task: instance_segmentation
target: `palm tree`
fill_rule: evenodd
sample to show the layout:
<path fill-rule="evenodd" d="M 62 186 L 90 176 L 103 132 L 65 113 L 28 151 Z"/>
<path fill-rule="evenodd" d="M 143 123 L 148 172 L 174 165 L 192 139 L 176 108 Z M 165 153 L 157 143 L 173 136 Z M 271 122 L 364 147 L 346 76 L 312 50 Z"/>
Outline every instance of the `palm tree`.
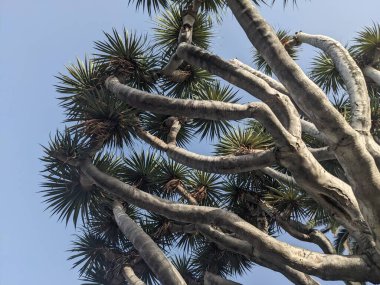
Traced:
<path fill-rule="evenodd" d="M 317 160 L 312 166 L 330 177 L 331 190 L 352 183 L 352 175 L 343 158 L 337 160 L 326 139 L 313 124 L 312 118 L 292 96 L 286 87 L 270 76 L 278 72 L 258 44 L 254 52 L 253 62 L 257 70 L 236 60 L 224 61 L 207 53 L 213 34 L 212 27 L 220 21 L 220 13 L 233 2 L 243 6 L 249 1 L 130 0 L 129 3 L 153 13 L 160 13 L 156 20 L 153 37 L 140 36 L 125 29 L 105 34 L 105 40 L 95 41 L 95 56 L 67 67 L 67 72 L 58 76 L 57 92 L 63 93 L 60 101 L 67 117 L 65 130 L 56 134 L 45 148 L 42 192 L 48 209 L 61 220 L 71 221 L 80 229 L 71 248 L 73 262 L 85 284 L 238 284 L 230 280 L 259 264 L 279 272 L 296 284 L 318 284 L 310 275 L 332 280 L 342 280 L 349 284 L 366 281 L 380 281 L 375 245 L 368 254 L 366 245 L 376 243 L 357 205 L 346 201 L 343 208 L 337 195 L 331 198 L 329 192 L 313 193 L 313 176 L 308 182 L 298 171 L 309 171 L 286 160 L 294 154 L 277 141 L 287 139 L 277 130 L 286 127 L 289 132 L 297 132 L 297 125 L 291 117 L 299 110 L 302 117 L 302 138 L 303 156 L 298 156 L 295 161 L 306 164 L 303 158 L 310 159 L 312 153 Z M 364 73 L 370 100 L 371 135 L 377 141 L 380 130 L 379 103 L 380 25 L 364 28 L 345 51 L 352 61 Z M 344 122 L 355 122 L 356 116 L 351 88 L 334 55 L 323 49 L 311 64 L 310 77 L 326 94 L 333 108 Z M 291 37 L 284 29 L 270 35 L 279 40 L 279 47 L 296 60 L 299 44 L 319 42 L 302 33 Z M 274 111 L 268 120 L 268 110 L 257 105 L 243 105 L 238 90 L 234 85 L 249 92 L 280 94 L 277 98 L 260 98 Z M 284 232 L 301 241 L 316 244 L 325 254 L 303 251 L 276 241 Z M 214 144 L 214 156 L 199 155 L 185 149 L 194 139 Z M 316 266 L 306 257 L 307 253 L 317 260 L 324 259 Z M 190 49 L 179 53 L 184 46 L 194 48 L 194 55 Z M 257 118 L 251 119 L 251 109 L 257 111 Z M 378 145 L 374 140 L 371 145 L 375 152 Z M 208 63 L 202 63 L 201 56 L 207 57 Z M 216 74 L 230 83 L 220 82 Z M 333 242 L 326 233 L 335 235 Z M 339 195 L 346 195 L 345 186 Z M 260 5 L 266 1 L 252 1 Z M 296 252 L 296 258 L 287 252 Z M 250 5 L 245 10 L 254 11 Z M 356 260 L 354 266 L 348 260 Z"/>

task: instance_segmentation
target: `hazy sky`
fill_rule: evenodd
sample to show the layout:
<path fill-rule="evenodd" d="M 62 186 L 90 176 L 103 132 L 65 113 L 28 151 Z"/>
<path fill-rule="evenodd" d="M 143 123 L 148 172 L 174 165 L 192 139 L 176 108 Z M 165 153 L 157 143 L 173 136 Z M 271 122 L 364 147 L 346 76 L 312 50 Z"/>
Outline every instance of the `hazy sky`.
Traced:
<path fill-rule="evenodd" d="M 60 285 L 79 284 L 77 271 L 71 269 L 72 263 L 66 260 L 74 231 L 72 227 L 58 222 L 56 217 L 50 217 L 50 212 L 44 212 L 45 205 L 41 204 L 40 184 L 42 180 L 39 172 L 43 168 L 38 158 L 42 156 L 41 144 L 46 144 L 50 133 L 54 133 L 57 128 L 62 128 L 62 110 L 57 105 L 57 94 L 53 85 L 58 83 L 54 76 L 64 71 L 64 65 L 74 62 L 76 58 L 92 53 L 93 41 L 105 39 L 101 31 L 110 32 L 114 26 L 119 31 L 123 27 L 144 33 L 149 32 L 153 24 L 147 16 L 135 12 L 133 7 L 127 7 L 128 0 L 63 0 L 59 1 L 49 0 L 0 0 L 0 101 L 2 107 L 0 113 L 1 184 L 0 227 L 0 285 L 19 285 L 23 284 L 40 285 Z M 310 33 L 326 34 L 346 43 L 364 26 L 379 21 L 380 0 L 315 0 L 307 1 L 299 0 L 298 8 L 283 8 L 280 4 L 271 9 L 263 8 L 263 13 L 274 27 L 282 27 L 293 32 L 301 30 Z M 231 15 L 227 12 L 222 27 L 215 27 L 216 37 L 211 50 L 227 58 L 235 57 L 250 64 L 250 45 L 242 33 Z M 244 284 L 288 284 L 281 276 L 268 270 L 255 267 L 252 272 L 240 280 Z M 312 55 L 311 49 L 304 48 L 304 55 L 300 60 L 303 67 L 307 67 L 307 61 Z"/>

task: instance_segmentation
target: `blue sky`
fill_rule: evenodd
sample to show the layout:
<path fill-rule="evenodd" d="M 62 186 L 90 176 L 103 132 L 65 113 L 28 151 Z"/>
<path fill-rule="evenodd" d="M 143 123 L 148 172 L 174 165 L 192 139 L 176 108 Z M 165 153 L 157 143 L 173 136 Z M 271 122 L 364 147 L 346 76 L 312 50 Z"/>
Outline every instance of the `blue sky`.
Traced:
<path fill-rule="evenodd" d="M 64 71 L 64 65 L 74 62 L 76 58 L 92 53 L 93 41 L 103 39 L 102 31 L 110 32 L 114 26 L 118 31 L 124 27 L 143 33 L 148 33 L 153 25 L 151 19 L 127 6 L 127 0 L 75 0 L 56 1 L 40 0 L 29 1 L 21 0 L 0 0 L 0 100 L 2 107 L 0 113 L 0 145 L 2 161 L 0 165 L 1 180 L 0 231 L 0 285 L 18 285 L 25 284 L 46 285 L 54 284 L 58 285 L 79 284 L 77 271 L 70 269 L 72 264 L 66 260 L 74 231 L 72 226 L 57 222 L 57 218 L 44 211 L 41 195 L 38 193 L 42 179 L 39 172 L 43 168 L 38 158 L 42 155 L 41 144 L 46 144 L 50 133 L 54 133 L 57 128 L 62 128 L 62 111 L 57 105 L 57 94 L 53 85 L 58 83 L 54 76 Z M 270 23 L 275 27 L 282 27 L 293 32 L 301 30 L 310 33 L 327 34 L 346 44 L 364 26 L 379 21 L 380 0 L 315 0 L 307 1 L 299 0 L 298 8 L 284 8 L 277 4 L 273 9 L 263 8 L 262 12 Z M 226 58 L 235 57 L 250 64 L 250 45 L 231 15 L 227 12 L 222 26 L 215 29 L 216 35 L 212 50 Z M 256 268 L 241 280 L 245 284 L 287 284 L 281 276 L 268 270 Z M 304 52 L 300 59 L 300 63 L 304 68 L 313 54 L 312 49 L 304 48 Z M 192 149 L 200 149 L 195 144 Z"/>

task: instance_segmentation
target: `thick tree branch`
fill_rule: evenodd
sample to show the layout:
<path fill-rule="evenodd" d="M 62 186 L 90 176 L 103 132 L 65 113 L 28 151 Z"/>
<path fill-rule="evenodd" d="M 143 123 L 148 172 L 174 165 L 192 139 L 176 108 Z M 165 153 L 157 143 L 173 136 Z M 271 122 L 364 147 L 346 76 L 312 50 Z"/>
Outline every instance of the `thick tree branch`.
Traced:
<path fill-rule="evenodd" d="M 278 224 L 293 237 L 302 241 L 313 243 L 317 245 L 322 249 L 324 253 L 329 254 L 336 254 L 334 247 L 328 238 L 319 230 L 310 228 L 303 224 L 297 221 L 291 220 L 276 211 L 277 210 L 266 202 L 249 194 L 246 195 L 247 200 L 255 204 L 256 204 L 272 218 L 277 221 Z"/>
<path fill-rule="evenodd" d="M 174 232 L 194 233 L 199 232 L 207 238 L 215 243 L 220 247 L 242 255 L 265 267 L 281 273 L 291 281 L 298 285 L 318 285 L 318 283 L 309 276 L 294 269 L 272 260 L 266 260 L 252 254 L 253 250 L 248 242 L 227 235 L 213 228 L 209 225 L 201 224 L 196 224 L 180 225 L 171 223 L 170 230 Z M 197 201 L 190 195 L 184 187 L 177 187 L 179 193 L 193 205 L 197 205 Z"/>
<path fill-rule="evenodd" d="M 282 274 L 291 281 L 295 284 L 300 285 L 318 285 L 318 283 L 308 275 L 292 268 L 278 260 L 274 259 L 267 259 L 263 256 L 259 254 L 254 254 L 257 253 L 249 242 L 235 238 L 231 236 L 225 234 L 211 227 L 200 230 L 204 236 L 211 240 L 215 243 L 222 248 L 242 255 L 260 265 L 268 268 L 278 272 Z"/>
<path fill-rule="evenodd" d="M 204 278 L 204 285 L 240 285 L 242 284 L 229 280 L 225 279 L 221 277 L 210 272 L 206 271 Z"/>
<path fill-rule="evenodd" d="M 302 32 L 298 32 L 295 37 L 297 41 L 309 44 L 322 50 L 331 57 L 346 86 L 347 92 L 350 98 L 351 108 L 351 124 L 354 129 L 360 132 L 369 133 L 371 126 L 371 117 L 369 97 L 365 80 L 362 72 L 347 50 L 337 41 L 329 37 L 321 35 L 310 35 Z"/>
<path fill-rule="evenodd" d="M 122 232 L 131 242 L 145 262 L 155 275 L 163 284 L 182 285 L 186 285 L 186 284 L 182 277 L 174 266 L 173 266 L 153 240 L 126 214 L 121 203 L 115 201 L 113 207 L 113 211 L 116 222 Z"/>
<path fill-rule="evenodd" d="M 322 147 L 320 148 L 309 148 L 309 150 L 316 159 L 318 161 L 334 160 L 336 159 L 335 155 L 333 151 L 331 151 L 329 147 Z"/>
<path fill-rule="evenodd" d="M 336 143 L 340 141 L 346 134 L 348 124 L 336 109 L 331 105 L 323 91 L 317 86 L 307 77 L 299 66 L 293 61 L 273 30 L 265 21 L 261 16 L 257 10 L 249 0 L 227 0 L 227 3 L 251 42 L 264 58 L 278 78 L 288 91 L 290 95 L 296 103 L 309 118 L 316 124 L 317 128 L 325 133 L 332 140 Z M 338 125 L 344 127 L 337 132 L 336 128 Z"/>
<path fill-rule="evenodd" d="M 130 266 L 124 266 L 122 270 L 122 272 L 123 276 L 129 285 L 145 285 L 145 284 L 142 280 L 138 278 L 134 272 L 133 268 Z"/>
<path fill-rule="evenodd" d="M 296 185 L 296 182 L 293 177 L 286 174 L 280 172 L 274 169 L 269 167 L 264 167 L 266 168 L 260 169 L 260 170 L 267 175 L 283 183 L 287 184 L 291 184 Z"/>
<path fill-rule="evenodd" d="M 371 66 L 367 66 L 363 68 L 363 71 L 364 75 L 371 79 L 379 86 L 380 86 L 380 71 Z"/>
<path fill-rule="evenodd" d="M 318 130 L 314 124 L 310 122 L 303 119 L 301 119 L 301 123 L 302 131 L 307 134 L 323 142 L 325 141 L 325 138 L 324 138 L 322 133 Z"/>
<path fill-rule="evenodd" d="M 113 93 L 119 97 L 119 99 L 138 109 L 149 111 L 159 114 L 169 114 L 173 116 L 192 118 L 197 118 L 211 120 L 237 120 L 247 118 L 254 118 L 262 123 L 279 145 L 287 145 L 292 136 L 287 131 L 266 104 L 260 102 L 256 102 L 242 105 L 209 100 L 201 100 L 179 99 L 169 98 L 165 96 L 149 93 L 121 84 L 117 78 L 111 76 L 106 81 L 106 87 Z"/>
<path fill-rule="evenodd" d="M 284 125 L 289 132 L 296 136 L 300 136 L 301 132 L 301 129 L 298 112 L 291 101 L 290 98 L 273 88 L 263 79 L 227 61 L 200 48 L 188 44 L 182 43 L 177 48 L 176 54 L 191 64 L 204 69 L 222 78 L 232 84 L 246 91 L 255 97 L 261 100 L 269 106 Z"/>
<path fill-rule="evenodd" d="M 198 230 L 203 235 L 220 246 L 220 247 L 225 248 L 233 252 L 243 255 L 259 264 L 271 269 L 277 271 L 281 273 L 290 280 L 296 284 L 305 285 L 314 285 L 319 283 L 314 281 L 311 277 L 305 274 L 291 268 L 288 268 L 271 260 L 262 260 L 258 257 L 251 254 L 252 250 L 248 242 L 240 240 L 236 238 L 231 237 L 213 228 L 209 225 L 203 224 L 199 224 L 195 225 L 189 224 L 191 225 L 172 225 L 171 230 L 175 230 L 188 233 L 193 233 Z M 177 189 L 179 193 L 193 205 L 198 205 L 197 201 L 191 196 L 185 188 L 180 185 Z"/>
<path fill-rule="evenodd" d="M 178 118 L 174 117 L 171 117 L 166 120 L 168 121 L 164 122 L 170 126 L 170 130 L 168 135 L 167 142 L 170 145 L 174 145 L 174 147 L 177 143 L 177 136 L 181 128 L 181 125 Z"/>
<path fill-rule="evenodd" d="M 264 80 L 269 86 L 283 94 L 288 95 L 288 91 L 280 82 L 269 76 L 251 67 L 236 59 L 233 59 L 229 61 L 229 62 L 235 65 L 239 68 L 241 68 L 251 73 L 255 76 L 260 78 Z"/>
<path fill-rule="evenodd" d="M 166 153 L 173 160 L 187 166 L 198 170 L 221 174 L 232 173 L 240 173 L 262 168 L 275 163 L 276 161 L 275 154 L 273 149 L 266 150 L 240 156 L 208 156 L 197 154 L 171 144 L 167 144 L 158 138 L 145 131 L 140 126 L 135 126 L 136 132 L 139 137 L 150 145 Z"/>
<path fill-rule="evenodd" d="M 250 243 L 254 250 L 253 254 L 270 260 L 275 259 L 284 264 L 288 264 L 297 270 L 326 279 L 333 280 L 350 280 L 380 282 L 380 271 L 375 267 L 371 266 L 369 262 L 365 256 L 352 256 L 326 255 L 291 246 L 265 234 L 250 224 L 246 222 L 234 214 L 221 209 L 199 206 L 187 205 L 174 203 L 155 197 L 132 186 L 126 184 L 100 171 L 88 160 L 80 161 L 80 169 L 100 187 L 108 192 L 121 198 L 126 201 L 139 207 L 145 209 L 174 220 L 191 223 L 203 223 L 212 224 L 233 232 Z"/>
<path fill-rule="evenodd" d="M 317 201 L 342 223 L 358 241 L 370 239 L 358 238 L 358 235 L 370 235 L 367 228 L 357 207 L 355 198 L 352 194 L 350 187 L 341 181 L 326 172 L 318 163 L 300 140 L 295 140 L 281 125 L 264 103 L 252 103 L 248 105 L 233 104 L 209 101 L 201 101 L 174 99 L 148 93 L 120 84 L 116 78 L 108 78 L 107 87 L 121 98 L 134 107 L 164 113 L 172 111 L 175 115 L 191 117 L 198 117 L 208 119 L 218 119 L 222 117 L 236 118 L 237 114 L 254 117 L 261 121 L 274 138 L 277 144 L 281 147 L 277 153 L 276 157 L 285 166 L 289 168 L 297 182 L 309 192 L 313 198 Z M 153 146 L 167 152 L 170 157 L 179 162 L 194 168 L 221 173 L 233 173 L 266 167 L 274 162 L 272 152 L 268 151 L 237 157 L 210 157 L 195 155 L 183 149 L 168 145 L 157 138 L 142 130 L 137 126 L 136 130 L 139 136 Z"/>
<path fill-rule="evenodd" d="M 187 43 L 191 44 L 192 42 L 193 28 L 196 18 L 197 13 L 202 2 L 201 0 L 194 0 L 192 3 L 184 13 L 182 20 L 182 25 L 178 37 L 178 44 L 183 43 Z M 179 68 L 179 66 L 184 62 L 174 53 L 165 67 L 161 71 L 162 74 L 169 76 L 171 76 L 175 70 Z"/>
<path fill-rule="evenodd" d="M 324 135 L 328 144 L 332 147 L 352 186 L 364 216 L 371 227 L 372 233 L 367 230 L 367 236 L 374 234 L 377 245 L 377 251 L 375 255 L 379 258 L 380 238 L 380 174 L 374 160 L 366 148 L 362 136 L 355 131 L 351 127 L 340 114 L 331 104 L 322 90 L 305 75 L 302 70 L 291 58 L 272 29 L 265 21 L 249 0 L 226 0 L 229 6 L 251 42 L 264 58 L 278 78 L 284 85 L 293 99 L 300 108 Z M 368 238 L 367 248 L 373 251 L 374 243 Z M 380 265 L 380 260 L 375 261 Z"/>

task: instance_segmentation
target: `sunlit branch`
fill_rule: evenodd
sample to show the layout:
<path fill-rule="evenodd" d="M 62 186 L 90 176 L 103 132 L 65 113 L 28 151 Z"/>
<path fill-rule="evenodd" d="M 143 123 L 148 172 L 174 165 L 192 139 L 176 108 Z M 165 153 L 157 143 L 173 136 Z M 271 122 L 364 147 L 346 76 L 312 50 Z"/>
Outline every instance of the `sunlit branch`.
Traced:
<path fill-rule="evenodd" d="M 363 73 L 349 53 L 339 42 L 329 37 L 322 35 L 312 35 L 301 32 L 298 32 L 295 37 L 297 41 L 309 44 L 322 50 L 331 57 L 345 84 L 350 99 L 351 109 L 351 124 L 355 130 L 363 132 L 369 132 L 371 125 L 370 103 L 366 84 Z"/>
<path fill-rule="evenodd" d="M 211 54 L 205 50 L 188 44 L 182 43 L 177 48 L 176 54 L 192 65 L 205 69 L 205 70 L 222 78 L 228 82 L 246 91 L 255 97 L 261 100 L 268 105 L 290 133 L 296 136 L 300 136 L 301 130 L 299 119 L 299 115 L 289 97 L 281 93 L 277 90 L 271 87 L 266 81 L 250 72 L 238 67 L 234 64 L 224 60 L 218 56 Z"/>
<path fill-rule="evenodd" d="M 336 255 L 326 255 L 291 246 L 265 234 L 233 213 L 217 208 L 179 204 L 170 202 L 156 197 L 148 193 L 142 191 L 100 171 L 88 161 L 86 160 L 80 162 L 80 169 L 100 187 L 110 193 L 124 200 L 141 208 L 145 209 L 174 220 L 191 223 L 199 223 L 199 221 L 208 224 L 212 224 L 233 232 L 250 243 L 253 249 L 253 254 L 272 259 L 277 259 L 285 264 L 290 264 L 293 268 L 309 274 L 318 276 L 325 279 L 344 280 L 352 280 L 378 282 L 380 281 L 380 272 L 369 265 L 364 257 L 360 256 L 352 256 L 348 257 Z"/>
<path fill-rule="evenodd" d="M 380 265 L 380 175 L 374 160 L 367 150 L 361 135 L 357 133 L 334 107 L 320 88 L 306 76 L 300 67 L 293 61 L 273 30 L 249 0 L 227 0 L 228 5 L 251 42 L 269 65 L 281 83 L 285 86 L 293 100 L 298 106 L 324 135 L 326 141 L 332 148 L 347 177 L 355 192 L 352 202 L 356 204 L 356 197 L 365 219 L 359 218 L 358 225 L 368 223 L 371 229 L 362 231 L 368 237 L 363 239 L 358 236 L 359 240 L 366 240 L 364 248 L 376 253 L 371 254 L 372 258 L 377 260 L 374 262 Z M 373 241 L 378 241 L 376 249 Z M 358 169 L 357 165 L 363 166 Z M 301 181 L 296 181 L 301 185 Z M 350 230 L 355 231 L 354 227 Z M 358 215 L 362 216 L 359 211 Z"/>
<path fill-rule="evenodd" d="M 133 245 L 148 266 L 154 273 L 158 280 L 160 280 L 163 284 L 180 285 L 186 285 L 186 284 L 182 277 L 175 267 L 173 266 L 154 241 L 126 214 L 121 203 L 115 201 L 113 205 L 113 211 L 116 222 L 121 231 Z"/>

